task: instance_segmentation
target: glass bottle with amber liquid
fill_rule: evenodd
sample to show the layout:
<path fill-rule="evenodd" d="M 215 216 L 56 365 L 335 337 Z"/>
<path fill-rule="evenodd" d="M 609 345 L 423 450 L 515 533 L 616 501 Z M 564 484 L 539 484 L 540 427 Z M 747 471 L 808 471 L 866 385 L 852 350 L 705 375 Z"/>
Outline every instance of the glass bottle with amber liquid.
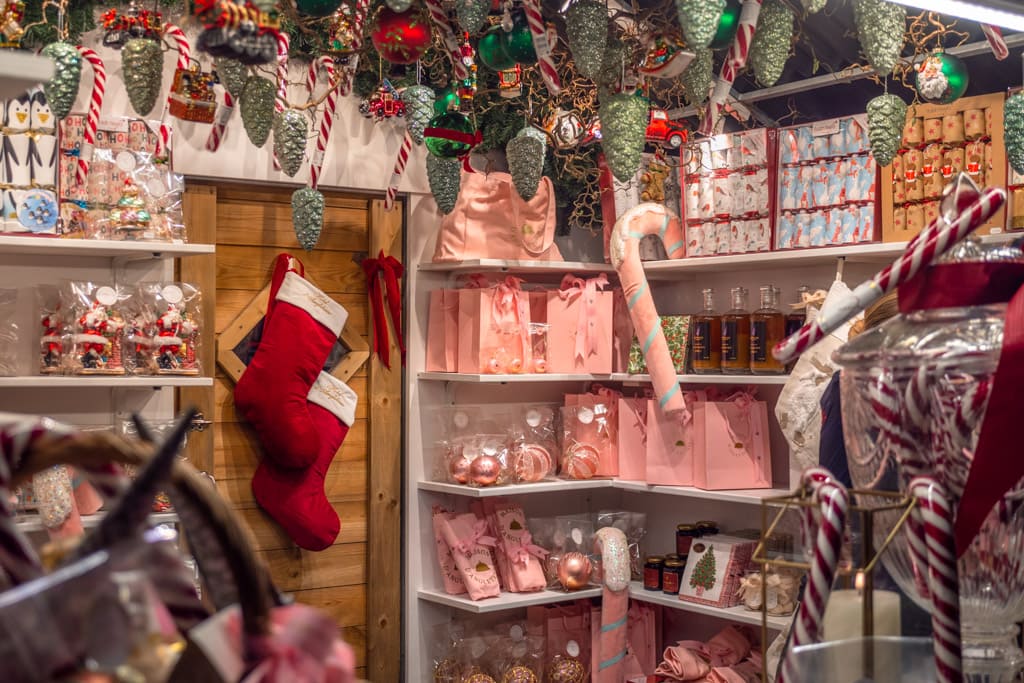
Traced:
<path fill-rule="evenodd" d="M 693 361 L 692 366 L 695 373 L 702 374 L 721 373 L 721 317 L 714 313 L 714 290 L 710 288 L 702 290 L 704 302 L 703 310 L 694 317 L 693 352 Z"/>
<path fill-rule="evenodd" d="M 785 338 L 785 316 L 777 307 L 778 290 L 772 285 L 760 287 L 760 308 L 751 314 L 750 351 L 750 371 L 755 374 L 783 374 L 786 370 L 785 365 L 772 356 L 772 349 Z"/>
<path fill-rule="evenodd" d="M 806 320 L 806 308 L 802 307 L 786 314 L 785 332 L 785 336 L 788 337 L 797 332 L 802 328 Z M 810 288 L 805 285 L 801 285 L 797 291 L 798 299 L 797 303 L 803 303 L 803 295 L 810 292 Z"/>
<path fill-rule="evenodd" d="M 730 374 L 750 374 L 750 315 L 747 309 L 747 297 L 748 291 L 744 287 L 731 288 L 732 308 L 722 316 L 721 327 L 721 365 L 723 373 Z"/>

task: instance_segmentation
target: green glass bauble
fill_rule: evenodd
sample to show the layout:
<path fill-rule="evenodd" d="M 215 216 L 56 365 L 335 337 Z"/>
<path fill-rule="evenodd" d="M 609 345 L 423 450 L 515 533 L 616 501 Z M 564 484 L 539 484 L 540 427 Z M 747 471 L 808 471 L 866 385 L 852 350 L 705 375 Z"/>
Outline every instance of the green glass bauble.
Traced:
<path fill-rule="evenodd" d="M 966 65 L 960 58 L 941 51 L 936 51 L 916 67 L 915 88 L 922 99 L 930 103 L 943 104 L 949 104 L 963 96 L 967 89 L 969 82 L 969 75 Z"/>
<path fill-rule="evenodd" d="M 460 98 L 456 92 L 450 87 L 438 93 L 434 102 L 433 109 L 435 115 L 440 115 L 450 111 L 458 110 L 460 103 Z"/>
<path fill-rule="evenodd" d="M 340 8 L 341 0 L 296 0 L 296 7 L 299 13 L 314 17 L 326 17 L 331 15 Z"/>
<path fill-rule="evenodd" d="M 488 68 L 497 72 L 515 67 L 516 60 L 506 52 L 504 32 L 500 26 L 495 26 L 485 33 L 478 42 L 477 55 L 481 63 Z"/>
<path fill-rule="evenodd" d="M 466 139 L 473 136 L 476 131 L 472 121 L 464 115 L 458 112 L 451 111 L 437 115 L 430 121 L 424 141 L 429 152 L 439 157 L 450 158 L 460 157 L 468 153 L 474 144 Z"/>
<path fill-rule="evenodd" d="M 740 0 L 728 0 L 727 4 L 720 17 L 717 30 L 709 46 L 714 50 L 726 48 L 730 46 L 736 34 L 739 22 L 741 7 Z"/>
<path fill-rule="evenodd" d="M 509 32 L 502 31 L 502 45 L 506 54 L 516 62 L 526 65 L 537 63 L 537 56 L 534 48 L 533 41 L 525 15 L 521 13 L 514 13 L 513 18 L 513 29 Z"/>

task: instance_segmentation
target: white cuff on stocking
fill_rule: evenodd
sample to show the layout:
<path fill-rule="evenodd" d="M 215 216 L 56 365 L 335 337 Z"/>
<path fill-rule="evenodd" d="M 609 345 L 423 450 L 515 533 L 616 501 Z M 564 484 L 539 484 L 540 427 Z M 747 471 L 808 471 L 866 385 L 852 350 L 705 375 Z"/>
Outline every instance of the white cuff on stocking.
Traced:
<path fill-rule="evenodd" d="M 357 394 L 344 382 L 322 370 L 311 388 L 306 399 L 321 406 L 335 415 L 349 427 L 353 424 L 355 417 L 355 410 L 358 399 Z"/>
<path fill-rule="evenodd" d="M 277 300 L 289 303 L 305 311 L 318 322 L 333 332 L 335 336 L 339 335 L 344 327 L 348 314 L 346 309 L 304 278 L 294 272 L 287 272 L 276 295 Z"/>

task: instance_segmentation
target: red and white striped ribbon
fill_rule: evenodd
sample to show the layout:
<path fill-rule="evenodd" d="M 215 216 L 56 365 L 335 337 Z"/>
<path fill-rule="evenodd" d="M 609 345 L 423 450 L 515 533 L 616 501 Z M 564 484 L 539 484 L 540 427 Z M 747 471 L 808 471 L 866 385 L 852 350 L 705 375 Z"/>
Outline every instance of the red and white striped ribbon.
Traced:
<path fill-rule="evenodd" d="M 412 139 L 408 131 L 406 130 L 398 153 L 391 178 L 386 191 L 385 202 L 384 206 L 385 210 L 389 210 L 393 208 L 402 176 L 406 167 L 412 144 Z"/>
<path fill-rule="evenodd" d="M 713 134 L 724 111 L 725 105 L 736 77 L 746 64 L 751 44 L 756 31 L 756 27 L 763 0 L 743 0 L 737 31 L 710 96 L 700 128 L 699 133 L 706 136 Z"/>
<path fill-rule="evenodd" d="M 546 26 L 542 14 L 540 0 L 523 0 L 523 6 L 533 42 L 534 49 L 538 59 L 538 65 L 543 79 L 551 95 L 558 95 L 562 88 L 560 79 L 551 54 L 552 47 L 549 42 Z"/>
<path fill-rule="evenodd" d="M 80 149 L 76 173 L 76 183 L 79 187 L 85 185 L 96 140 L 96 134 L 105 95 L 106 79 L 106 72 L 104 63 L 95 51 L 90 48 L 79 45 L 77 49 L 81 57 L 92 66 L 94 77 L 93 85 L 89 100 L 89 106 L 83 136 L 83 143 Z"/>
<path fill-rule="evenodd" d="M 213 124 L 210 130 L 206 144 L 206 150 L 213 152 L 217 151 L 226 136 L 227 128 L 227 124 L 233 112 L 234 104 L 233 96 L 226 90 L 223 93 L 222 104 L 218 107 Z"/>
<path fill-rule="evenodd" d="M 317 188 L 336 112 L 338 93 L 336 85 L 336 75 L 334 62 L 329 57 L 320 56 L 310 64 L 307 77 L 307 86 L 312 98 L 314 95 L 315 87 L 321 68 L 326 74 L 329 91 L 324 102 L 323 108 L 317 128 L 317 137 L 315 151 L 310 163 L 310 187 Z"/>
<path fill-rule="evenodd" d="M 277 65 L 276 74 L 278 87 L 277 94 L 275 101 L 275 112 L 279 113 L 283 111 L 287 98 L 288 76 L 288 60 L 290 44 L 290 39 L 289 34 L 284 31 L 279 31 L 277 35 Z M 275 151 L 273 154 L 273 169 L 280 172 L 281 167 Z"/>
<path fill-rule="evenodd" d="M 998 61 L 1005 60 L 1009 55 L 1009 49 L 999 27 L 987 24 L 981 24 L 982 30 L 988 42 L 992 52 Z"/>
<path fill-rule="evenodd" d="M 346 66 L 344 76 L 340 88 L 340 96 L 348 96 L 351 91 L 358 62 L 358 55 L 363 43 L 363 29 L 366 17 L 369 11 L 370 0 L 356 0 L 352 20 L 352 53 Z"/>
<path fill-rule="evenodd" d="M 176 69 L 189 69 L 191 60 L 191 47 L 183 30 L 174 24 L 164 24 L 163 35 L 172 39 L 178 54 L 176 65 Z M 156 156 L 160 157 L 166 154 L 167 147 L 169 143 L 171 132 L 171 125 L 166 123 L 169 112 L 171 97 L 170 92 L 161 115 L 157 141 Z"/>
<path fill-rule="evenodd" d="M 449 53 L 455 78 L 460 81 L 469 77 L 468 67 L 462 62 L 461 47 L 460 43 L 452 29 L 448 16 L 439 0 L 425 0 L 431 20 L 442 39 Z"/>

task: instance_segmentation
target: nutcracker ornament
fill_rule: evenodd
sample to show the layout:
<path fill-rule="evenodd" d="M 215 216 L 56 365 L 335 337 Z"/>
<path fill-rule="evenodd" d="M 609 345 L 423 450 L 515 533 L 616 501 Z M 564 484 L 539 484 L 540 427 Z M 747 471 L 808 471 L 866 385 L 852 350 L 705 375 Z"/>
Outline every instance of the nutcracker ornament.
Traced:
<path fill-rule="evenodd" d="M 106 290 L 113 292 L 112 288 L 101 287 L 89 310 L 79 317 L 76 323 L 77 332 L 74 336 L 75 355 L 78 363 L 76 374 L 96 374 L 115 375 L 124 374 L 125 370 L 122 361 L 122 336 L 124 321 L 112 307 L 116 300 L 116 292 L 109 299 L 104 296 Z"/>
<path fill-rule="evenodd" d="M 475 52 L 469 40 L 469 32 L 463 34 L 463 40 L 460 46 L 461 63 L 466 67 L 467 76 L 458 81 L 456 91 L 460 99 L 460 109 L 464 112 L 471 111 L 473 102 L 477 92 L 477 67 L 475 59 Z"/>
<path fill-rule="evenodd" d="M 157 321 L 157 334 L 155 341 L 157 374 L 194 375 L 199 373 L 196 365 L 195 342 L 198 335 L 198 327 L 196 321 L 186 315 L 174 304 L 169 304 L 167 310 Z"/>

